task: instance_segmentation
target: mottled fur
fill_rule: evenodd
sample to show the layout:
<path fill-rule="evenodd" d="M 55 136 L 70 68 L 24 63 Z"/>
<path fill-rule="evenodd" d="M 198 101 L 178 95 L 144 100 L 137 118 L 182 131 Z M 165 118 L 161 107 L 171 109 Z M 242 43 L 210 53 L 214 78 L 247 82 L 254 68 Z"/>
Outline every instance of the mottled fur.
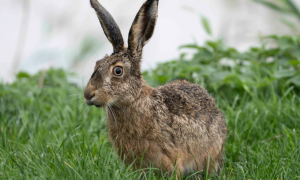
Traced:
<path fill-rule="evenodd" d="M 129 48 L 120 48 L 110 56 L 107 56 L 101 60 L 97 61 L 93 74 L 84 92 L 85 99 L 87 104 L 106 108 L 109 136 L 120 156 L 125 159 L 126 164 L 130 164 L 134 162 L 137 168 L 146 168 L 152 166 L 159 168 L 165 172 L 171 173 L 176 165 L 176 171 L 178 176 L 186 176 L 196 171 L 205 171 L 209 166 L 209 173 L 219 172 L 222 167 L 222 151 L 226 136 L 227 130 L 225 120 L 223 115 L 217 107 L 213 98 L 209 96 L 206 90 L 200 86 L 184 80 L 178 80 L 157 88 L 149 87 L 143 79 L 140 68 L 142 55 L 142 48 L 151 37 L 153 33 L 156 22 L 158 7 L 158 0 L 148 0 L 142 7 L 135 19 L 129 34 Z M 124 70 L 122 76 L 116 76 L 113 72 L 114 67 L 120 67 Z M 109 39 L 114 39 L 113 33 L 106 33 Z M 112 41 L 113 46 L 120 47 L 117 43 L 122 41 Z M 111 24 L 111 29 L 118 29 L 117 25 Z M 105 21 L 105 17 L 111 17 L 109 14 L 104 17 L 100 17 L 101 21 Z M 91 0 L 91 3 L 97 4 L 95 0 Z M 93 7 L 96 11 L 101 8 Z M 136 158 L 143 158 L 142 162 Z M 104 31 L 110 29 L 103 27 Z M 105 10 L 102 14 L 109 13 Z"/>

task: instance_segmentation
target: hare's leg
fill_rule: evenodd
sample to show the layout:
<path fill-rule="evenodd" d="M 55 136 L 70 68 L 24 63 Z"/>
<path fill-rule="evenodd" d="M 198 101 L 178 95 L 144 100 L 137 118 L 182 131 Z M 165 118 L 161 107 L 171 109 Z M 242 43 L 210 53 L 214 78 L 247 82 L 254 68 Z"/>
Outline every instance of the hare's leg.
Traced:
<path fill-rule="evenodd" d="M 221 170 L 222 170 L 223 166 L 223 146 L 221 149 L 215 157 L 216 158 L 211 159 L 213 160 L 210 165 L 209 170 L 209 174 L 212 175 L 219 175 Z"/>
<path fill-rule="evenodd" d="M 156 156 L 149 156 L 149 154 L 146 154 L 141 162 L 140 159 L 140 158 L 134 163 L 135 169 L 142 171 L 140 172 L 141 174 L 140 179 L 147 179 L 148 174 L 150 171 L 155 173 L 156 176 L 160 176 L 160 177 L 164 175 L 168 177 L 169 177 L 173 174 L 174 168 L 174 167 L 173 163 L 169 160 L 170 159 L 162 154 L 160 154 Z M 178 174 L 176 171 L 176 175 Z"/>

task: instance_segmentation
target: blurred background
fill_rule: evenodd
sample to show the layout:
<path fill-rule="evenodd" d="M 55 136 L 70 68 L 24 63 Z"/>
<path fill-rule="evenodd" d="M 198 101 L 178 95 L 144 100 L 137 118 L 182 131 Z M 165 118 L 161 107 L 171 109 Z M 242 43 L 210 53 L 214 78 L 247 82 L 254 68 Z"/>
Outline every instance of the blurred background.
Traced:
<path fill-rule="evenodd" d="M 154 35 L 145 48 L 142 66 L 144 79 L 152 87 L 163 85 L 176 79 L 185 79 L 205 87 L 215 100 L 218 107 L 224 113 L 228 129 L 228 133 L 224 151 L 224 168 L 219 177 L 206 179 L 299 179 L 300 165 L 300 30 L 300 0 L 160 0 L 158 21 Z M 141 171 L 133 171 L 131 167 L 124 164 L 114 151 L 108 137 L 107 123 L 104 110 L 86 106 L 83 97 L 83 89 L 93 70 L 96 61 L 112 53 L 112 47 L 106 38 L 94 11 L 90 6 L 89 0 L 0 0 L 0 179 L 99 179 L 108 180 L 141 179 Z M 125 42 L 134 17 L 145 0 L 99 0 L 113 16 L 121 28 Z M 150 168 L 146 179 L 166 179 L 156 177 Z"/>
<path fill-rule="evenodd" d="M 91 7 L 88 0 L 54 0 L 50 1 L 36 0 L 0 0 L 0 79 L 5 82 L 12 82 L 16 73 L 21 70 L 31 73 L 35 73 L 40 70 L 52 67 L 62 67 L 72 72 L 76 72 L 82 81 L 87 81 L 97 60 L 112 52 L 112 48 L 104 34 L 95 13 Z M 281 9 L 277 8 L 285 5 L 280 1 L 272 1 L 279 6 L 274 6 L 269 1 L 251 0 L 160 0 L 159 15 L 157 27 L 154 36 L 145 48 L 144 54 L 143 71 L 156 67 L 157 63 L 178 58 L 182 50 L 178 50 L 179 45 L 195 43 L 202 44 L 209 39 L 223 39 L 228 46 L 232 46 L 241 51 L 245 51 L 251 46 L 259 45 L 261 36 L 273 34 L 282 35 L 287 34 L 291 35 L 299 33 L 299 19 L 286 12 L 289 8 Z M 102 5 L 111 13 L 120 27 L 126 42 L 131 24 L 143 1 L 139 0 L 101 0 Z M 294 1 L 299 7 L 300 1 Z"/>

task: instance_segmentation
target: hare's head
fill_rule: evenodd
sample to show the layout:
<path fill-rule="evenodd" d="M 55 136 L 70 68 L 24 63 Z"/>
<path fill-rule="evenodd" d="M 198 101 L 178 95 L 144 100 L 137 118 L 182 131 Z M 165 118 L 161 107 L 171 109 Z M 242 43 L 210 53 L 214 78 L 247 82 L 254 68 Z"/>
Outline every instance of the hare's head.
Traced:
<path fill-rule="evenodd" d="M 95 11 L 105 34 L 113 47 L 113 52 L 111 56 L 106 55 L 102 60 L 97 61 L 94 71 L 84 92 L 85 102 L 89 105 L 93 105 L 100 107 L 119 101 L 133 101 L 140 93 L 144 84 L 141 73 L 141 67 L 142 50 L 145 44 L 149 41 L 153 34 L 156 23 L 158 10 L 158 0 L 148 0 L 145 2 L 136 16 L 129 33 L 128 44 L 128 48 L 125 47 L 123 38 L 120 29 L 110 14 L 97 0 L 90 0 L 91 4 Z"/>

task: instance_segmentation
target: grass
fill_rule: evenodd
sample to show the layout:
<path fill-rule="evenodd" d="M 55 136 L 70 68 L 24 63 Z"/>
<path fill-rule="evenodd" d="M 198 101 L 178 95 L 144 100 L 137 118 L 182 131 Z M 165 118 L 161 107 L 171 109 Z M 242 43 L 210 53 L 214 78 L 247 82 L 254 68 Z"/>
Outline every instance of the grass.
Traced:
<path fill-rule="evenodd" d="M 25 73 L 19 74 L 16 82 L 10 85 L 6 84 L 0 84 L 0 179 L 115 179 L 138 179 L 141 175 L 140 171 L 134 171 L 131 167 L 126 165 L 117 156 L 108 139 L 106 122 L 104 111 L 92 107 L 88 108 L 83 104 L 82 89 L 68 82 L 66 73 L 61 70 L 50 70 L 46 72 L 42 86 L 39 84 L 42 73 L 32 76 Z M 218 106 L 225 114 L 228 126 L 228 137 L 226 142 L 224 168 L 219 177 L 209 177 L 205 179 L 300 179 L 300 97 L 292 91 L 283 92 L 280 97 L 271 86 L 267 86 L 267 93 L 255 92 L 251 94 L 235 95 L 234 101 L 228 99 L 220 92 L 212 92 L 212 96 L 216 98 Z M 144 179 L 168 179 L 164 177 L 156 177 L 151 170 Z"/>

